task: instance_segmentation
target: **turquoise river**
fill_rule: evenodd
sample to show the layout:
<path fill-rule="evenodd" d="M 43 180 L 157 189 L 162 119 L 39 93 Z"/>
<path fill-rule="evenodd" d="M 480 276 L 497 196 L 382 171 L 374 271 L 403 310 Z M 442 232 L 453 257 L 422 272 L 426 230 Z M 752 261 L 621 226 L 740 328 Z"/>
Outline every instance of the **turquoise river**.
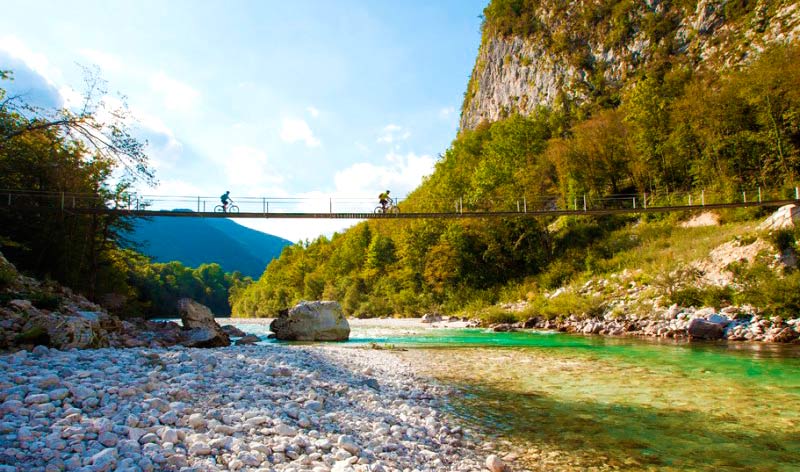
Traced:
<path fill-rule="evenodd" d="M 418 367 L 420 372 L 455 388 L 458 393 L 448 400 L 454 413 L 492 441 L 515 445 L 520 456 L 514 465 L 530 470 L 611 470 L 800 471 L 800 345 L 740 343 L 696 343 L 569 335 L 547 332 L 496 333 L 478 329 L 424 328 L 375 323 L 354 323 L 348 345 L 357 348 L 389 348 Z M 238 327 L 264 337 L 268 332 L 265 324 L 233 320 Z"/>

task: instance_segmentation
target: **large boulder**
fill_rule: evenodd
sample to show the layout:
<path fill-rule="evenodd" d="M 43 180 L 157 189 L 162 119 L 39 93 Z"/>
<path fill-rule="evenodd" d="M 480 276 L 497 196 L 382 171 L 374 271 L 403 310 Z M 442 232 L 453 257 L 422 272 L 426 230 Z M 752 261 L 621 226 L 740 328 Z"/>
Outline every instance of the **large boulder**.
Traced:
<path fill-rule="evenodd" d="M 98 325 L 90 320 L 80 316 L 67 316 L 57 313 L 46 313 L 37 311 L 28 318 L 18 338 L 19 344 L 39 344 L 63 350 L 74 348 L 80 349 L 104 347 L 108 346 L 105 330 L 100 329 Z"/>
<path fill-rule="evenodd" d="M 182 343 L 188 347 L 222 347 L 230 345 L 230 339 L 228 335 L 215 320 L 213 314 L 208 307 L 188 298 L 179 299 L 178 306 L 183 326 L 188 332 L 185 333 L 187 339 Z"/>
<path fill-rule="evenodd" d="M 789 228 L 793 228 L 800 223 L 800 207 L 794 204 L 791 204 L 781 207 L 759 225 L 758 230 L 772 231 Z"/>
<path fill-rule="evenodd" d="M 723 325 L 719 323 L 715 323 L 701 318 L 695 318 L 691 320 L 687 329 L 689 336 L 694 339 L 716 340 L 723 338 L 724 329 Z"/>
<path fill-rule="evenodd" d="M 270 324 L 270 329 L 278 340 L 309 341 L 343 341 L 349 338 L 350 328 L 339 303 L 334 301 L 303 301 L 288 311 L 283 313 Z"/>

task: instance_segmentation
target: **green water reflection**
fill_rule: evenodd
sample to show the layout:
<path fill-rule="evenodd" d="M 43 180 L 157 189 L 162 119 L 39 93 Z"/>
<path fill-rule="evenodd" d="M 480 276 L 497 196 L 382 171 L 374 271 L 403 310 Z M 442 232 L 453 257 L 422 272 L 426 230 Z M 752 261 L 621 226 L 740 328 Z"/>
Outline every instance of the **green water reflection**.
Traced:
<path fill-rule="evenodd" d="M 453 386 L 458 393 L 451 401 L 453 412 L 477 426 L 483 433 L 521 446 L 522 457 L 515 463 L 516 470 L 696 470 L 800 471 L 800 346 L 735 343 L 675 343 L 626 338 L 585 337 L 552 333 L 494 333 L 473 329 L 424 329 L 383 327 L 379 326 L 354 327 L 348 345 L 360 347 L 375 344 L 407 348 L 396 352 L 427 374 Z"/>
<path fill-rule="evenodd" d="M 641 470 L 800 470 L 800 350 L 797 346 L 657 343 L 642 340 L 527 333 L 486 333 L 475 331 L 455 331 L 442 338 L 410 337 L 386 341 L 419 347 L 402 354 L 431 375 L 456 386 L 459 394 L 453 401 L 454 412 L 482 426 L 486 432 L 528 444 L 532 451 L 526 458 L 529 468 L 547 470 L 574 470 L 586 468 Z"/>

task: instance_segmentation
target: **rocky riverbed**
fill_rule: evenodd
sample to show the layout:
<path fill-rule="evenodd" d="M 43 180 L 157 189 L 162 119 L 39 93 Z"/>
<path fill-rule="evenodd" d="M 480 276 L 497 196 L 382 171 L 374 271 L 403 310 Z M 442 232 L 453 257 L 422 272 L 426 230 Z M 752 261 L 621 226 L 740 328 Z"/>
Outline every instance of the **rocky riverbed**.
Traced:
<path fill-rule="evenodd" d="M 503 470 L 502 462 L 482 445 L 443 411 L 443 400 L 450 392 L 445 388 L 420 379 L 390 352 L 325 346 L 278 346 L 239 346 L 215 349 L 139 349 L 55 350 L 42 347 L 0 356 L 0 471 L 173 471 L 247 470 L 252 471 L 464 471 L 485 469 Z"/>

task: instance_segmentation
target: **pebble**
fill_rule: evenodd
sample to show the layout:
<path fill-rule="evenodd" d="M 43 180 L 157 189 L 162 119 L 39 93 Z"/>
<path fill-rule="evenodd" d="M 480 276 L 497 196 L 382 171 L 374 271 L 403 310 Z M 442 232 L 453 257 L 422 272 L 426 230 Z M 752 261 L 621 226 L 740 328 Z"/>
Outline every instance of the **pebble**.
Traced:
<path fill-rule="evenodd" d="M 157 348 L 101 349 L 88 351 L 44 349 L 0 355 L 0 385 L 4 385 L 0 406 L 0 470 L 146 471 L 173 470 L 331 471 L 336 470 L 362 472 L 480 470 L 488 466 L 479 443 L 461 430 L 444 405 L 445 389 L 416 378 L 413 369 L 401 363 L 389 352 L 355 350 L 329 345 L 310 346 L 240 346 L 216 349 Z M 158 357 L 163 363 L 147 362 Z"/>

